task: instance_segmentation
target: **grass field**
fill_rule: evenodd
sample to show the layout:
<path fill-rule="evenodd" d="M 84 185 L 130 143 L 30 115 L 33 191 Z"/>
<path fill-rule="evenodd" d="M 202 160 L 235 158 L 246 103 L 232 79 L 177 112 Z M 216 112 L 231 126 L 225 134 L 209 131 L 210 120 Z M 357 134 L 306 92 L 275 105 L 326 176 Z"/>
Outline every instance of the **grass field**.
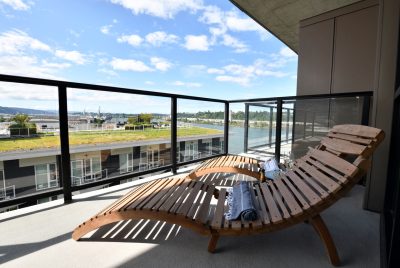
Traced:
<path fill-rule="evenodd" d="M 72 132 L 69 136 L 69 142 L 71 146 L 88 144 L 98 144 L 134 141 L 160 139 L 166 139 L 170 138 L 170 129 L 147 129 L 143 131 L 115 131 L 93 132 Z M 54 148 L 60 146 L 60 141 L 59 136 L 42 136 L 44 137 L 21 138 L 0 139 L 0 152 L 14 151 L 19 150 L 30 150 L 48 148 Z M 222 134 L 223 132 L 218 130 L 198 127 L 188 128 L 178 129 L 178 137 L 184 137 L 202 135 Z"/>

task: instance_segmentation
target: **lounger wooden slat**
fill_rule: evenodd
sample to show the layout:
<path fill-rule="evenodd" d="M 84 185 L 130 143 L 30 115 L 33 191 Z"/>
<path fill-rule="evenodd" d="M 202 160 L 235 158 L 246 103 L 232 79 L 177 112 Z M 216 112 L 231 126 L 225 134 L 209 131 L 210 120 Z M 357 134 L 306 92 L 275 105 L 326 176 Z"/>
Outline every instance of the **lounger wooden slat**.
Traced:
<path fill-rule="evenodd" d="M 373 141 L 372 139 L 368 138 L 364 138 L 350 135 L 338 133 L 329 132 L 327 135 L 327 137 L 344 140 L 353 142 L 359 144 L 366 145 L 370 145 Z"/>
<path fill-rule="evenodd" d="M 187 181 L 182 184 L 176 187 L 176 188 L 171 197 L 161 206 L 159 210 L 162 211 L 170 211 L 170 210 L 175 203 L 181 196 L 182 192 L 187 188 L 190 182 L 188 181 Z"/>
<path fill-rule="evenodd" d="M 181 215 L 186 216 L 192 206 L 195 199 L 199 193 L 200 190 L 203 185 L 202 183 L 196 183 L 195 187 L 191 188 L 190 187 L 190 192 L 188 197 L 183 205 L 178 209 L 177 214 Z"/>
<path fill-rule="evenodd" d="M 155 185 L 151 188 L 145 193 L 138 198 L 132 203 L 128 206 L 123 209 L 140 209 L 140 205 L 143 204 L 144 204 L 148 201 L 153 197 L 154 197 L 157 192 L 163 189 L 168 182 L 167 180 L 162 180 L 161 183 Z M 178 184 L 180 181 L 181 180 L 177 180 Z M 173 186 L 171 187 L 176 187 L 174 186 Z"/>
<path fill-rule="evenodd" d="M 261 210 L 259 202 L 257 196 L 256 198 L 255 189 L 254 187 L 249 187 L 252 200 L 253 200 L 256 211 L 259 216 Z M 256 229 L 261 228 L 262 224 L 261 219 L 261 217 L 257 217 L 257 219 L 253 221 L 250 222 L 252 227 L 252 228 Z"/>
<path fill-rule="evenodd" d="M 333 193 L 337 192 L 340 188 L 340 185 L 330 178 L 321 172 L 319 171 L 313 166 L 309 164 L 301 159 L 299 159 L 298 162 L 298 166 L 306 172 L 315 180 L 321 183 L 328 191 Z"/>
<path fill-rule="evenodd" d="M 324 164 L 334 168 L 339 171 L 343 172 L 346 176 L 351 176 L 355 175 L 357 171 L 357 167 L 353 165 L 345 160 L 339 157 L 333 155 L 325 151 L 318 150 L 311 148 L 310 149 L 308 155 L 315 159 L 316 160 Z"/>
<path fill-rule="evenodd" d="M 282 216 L 279 211 L 277 206 L 272 196 L 272 194 L 267 184 L 268 183 L 262 183 L 261 186 L 261 188 L 266 206 L 269 212 L 271 220 L 271 222 L 276 224 L 282 221 L 283 220 Z"/>
<path fill-rule="evenodd" d="M 359 125 L 337 125 L 333 127 L 331 131 L 334 133 L 338 133 L 345 134 L 362 137 L 371 138 L 375 138 L 382 132 L 380 129 L 374 128 L 366 127 Z"/>
<path fill-rule="evenodd" d="M 188 184 L 188 185 L 180 195 L 179 199 L 178 199 L 169 211 L 171 212 L 169 213 L 173 213 L 177 214 L 178 209 L 181 207 L 189 194 L 191 189 L 193 189 L 193 185 L 190 185 L 195 183 L 195 181 Z"/>
<path fill-rule="evenodd" d="M 312 178 L 297 167 L 296 167 L 292 170 L 295 171 L 303 180 L 303 181 L 307 183 L 310 187 L 321 199 L 323 199 L 327 198 L 329 194 L 328 193 L 325 189 L 324 190 L 320 184 L 319 184 L 313 179 Z"/>
<path fill-rule="evenodd" d="M 203 185 L 199 194 L 196 198 L 196 199 L 193 205 L 186 216 L 186 218 L 193 220 L 195 220 L 195 217 L 198 213 L 199 207 L 200 209 L 201 202 L 204 198 L 205 194 L 206 196 L 207 191 L 211 186 L 209 187 L 207 184 Z"/>
<path fill-rule="evenodd" d="M 208 213 L 209 213 L 210 202 L 213 196 L 213 193 L 215 188 L 214 186 L 210 186 L 208 189 L 204 199 L 201 205 L 198 213 L 196 216 L 195 220 L 204 224 L 207 222 Z"/>
<path fill-rule="evenodd" d="M 287 175 L 281 175 L 282 177 L 282 182 L 284 182 L 284 184 L 288 186 L 288 187 L 295 197 L 297 201 L 300 205 L 301 204 L 303 210 L 310 208 L 310 206 L 309 204 L 303 197 L 300 193 L 298 189 L 293 184 L 286 176 Z"/>
<path fill-rule="evenodd" d="M 224 189 L 224 188 L 220 190 L 220 193 L 217 204 L 213 219 L 211 225 L 212 228 L 217 229 L 221 229 L 224 222 L 224 209 L 226 189 Z"/>
<path fill-rule="evenodd" d="M 272 193 L 275 200 L 275 202 L 277 205 L 277 206 L 282 213 L 284 219 L 286 219 L 290 218 L 290 215 L 285 205 L 282 201 L 282 197 L 280 193 L 275 187 L 275 183 L 269 183 L 270 187 L 269 187 Z"/>
<path fill-rule="evenodd" d="M 178 182 L 171 179 L 165 186 L 163 189 L 157 192 L 155 192 L 156 194 L 152 200 L 142 206 L 143 209 L 153 209 L 153 208 L 165 195 L 170 189 L 173 186 Z"/>
<path fill-rule="evenodd" d="M 260 185 L 258 184 L 254 186 L 257 194 L 257 200 L 260 207 L 260 215 L 259 215 L 261 220 L 264 225 L 268 225 L 270 222 L 266 208 L 266 206 L 263 199 L 261 192 Z"/>
<path fill-rule="evenodd" d="M 168 182 L 166 180 L 164 181 L 161 180 L 153 184 L 149 187 L 145 189 L 136 195 L 129 203 L 125 203 L 124 205 L 120 207 L 120 210 L 125 210 L 133 208 L 145 199 L 145 198 L 153 193 L 155 189 L 158 189 L 164 184 Z"/>
<path fill-rule="evenodd" d="M 303 159 L 308 162 L 310 163 L 317 168 L 328 174 L 334 178 L 338 181 L 342 183 L 346 182 L 347 180 L 347 178 L 339 174 L 333 170 L 324 165 L 319 162 L 312 159 L 308 156 L 304 156 Z"/>
<path fill-rule="evenodd" d="M 154 220 L 167 222 L 191 229 L 201 234 L 212 236 L 207 250 L 214 252 L 219 236 L 249 234 L 279 230 L 306 221 L 310 223 L 318 233 L 325 244 L 329 258 L 334 265 L 339 265 L 339 258 L 332 239 L 320 213 L 347 192 L 367 171 L 370 164 L 370 156 L 385 136 L 381 130 L 365 126 L 343 125 L 334 127 L 316 148 L 310 148 L 307 154 L 293 163 L 293 167 L 272 181 L 253 184 L 249 182 L 251 195 L 258 218 L 253 221 L 237 220 L 228 222 L 223 213 L 228 210 L 225 199 L 226 187 L 216 193 L 216 185 L 232 186 L 237 180 L 248 181 L 248 176 L 258 179 L 263 178 L 259 172 L 259 160 L 233 154 L 206 161 L 186 177 L 177 177 L 154 180 L 137 187 L 77 227 L 72 236 L 76 241 L 89 232 L 113 222 L 120 222 L 117 228 L 109 233 L 108 237 L 120 236 L 120 226 L 130 225 L 130 220 Z M 231 179 L 225 176 L 230 173 L 237 174 Z M 96 232 L 95 235 L 104 236 L 105 232 Z M 212 198 L 219 193 L 216 203 Z M 221 179 L 218 175 L 225 175 Z"/>
<path fill-rule="evenodd" d="M 363 151 L 367 149 L 367 147 L 362 145 L 339 139 L 329 138 L 324 138 L 321 140 L 321 144 L 328 148 L 338 152 L 347 154 L 352 155 L 359 155 L 363 153 Z"/>
<path fill-rule="evenodd" d="M 292 194 L 290 192 L 288 188 L 284 185 L 283 181 L 278 179 L 274 183 L 277 187 L 280 194 L 281 194 L 290 210 L 290 214 L 293 216 L 299 215 L 299 214 L 303 213 L 303 210 L 302 209 L 296 201 Z"/>
<path fill-rule="evenodd" d="M 287 177 L 291 179 L 296 187 L 301 191 L 308 200 L 309 204 L 313 206 L 321 201 L 321 197 L 316 194 L 298 175 L 291 170 L 292 171 L 290 171 L 286 173 Z"/>

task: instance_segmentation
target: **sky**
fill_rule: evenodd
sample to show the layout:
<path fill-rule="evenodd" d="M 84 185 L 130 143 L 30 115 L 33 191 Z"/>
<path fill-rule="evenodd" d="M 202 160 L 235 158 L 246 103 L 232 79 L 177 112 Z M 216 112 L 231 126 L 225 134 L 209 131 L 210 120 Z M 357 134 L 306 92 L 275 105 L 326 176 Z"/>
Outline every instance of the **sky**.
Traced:
<path fill-rule="evenodd" d="M 296 95 L 297 55 L 276 38 L 227 0 L 90 0 L 0 0 L 0 73 L 113 86 L 223 99 L 236 99 Z M 99 106 L 106 112 L 166 112 L 170 109 L 169 99 L 102 92 L 90 92 L 79 90 L 68 90 L 68 109 L 75 111 L 97 111 Z M 9 106 L 42 109 L 57 109 L 57 91 L 51 88 L 0 83 L 0 106 Z M 220 105 L 181 101 L 180 111 L 190 111 L 215 107 L 219 110 Z"/>

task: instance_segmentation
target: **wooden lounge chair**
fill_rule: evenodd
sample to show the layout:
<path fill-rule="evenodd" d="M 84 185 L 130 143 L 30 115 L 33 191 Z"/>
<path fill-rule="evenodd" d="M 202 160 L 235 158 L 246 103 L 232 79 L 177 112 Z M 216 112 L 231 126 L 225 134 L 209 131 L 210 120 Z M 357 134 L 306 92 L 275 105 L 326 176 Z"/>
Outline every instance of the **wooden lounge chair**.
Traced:
<path fill-rule="evenodd" d="M 322 211 L 331 205 L 357 183 L 360 178 L 366 174 L 371 162 L 370 158 L 377 145 L 384 139 L 383 131 L 371 127 L 355 125 L 339 125 L 334 127 L 315 149 L 311 148 L 307 154 L 300 159 L 296 160 L 292 169 L 281 175 L 279 179 L 254 184 L 250 189 L 259 217 L 254 221 L 229 221 L 224 218 L 224 213 L 227 209 L 225 196 L 226 188 L 221 188 L 215 205 L 211 204 L 216 189 L 215 185 L 198 180 L 200 174 L 207 174 L 206 168 L 194 170 L 196 176 L 192 174 L 183 178 L 161 179 L 146 183 L 136 188 L 87 221 L 77 227 L 73 233 L 73 239 L 78 240 L 87 233 L 109 223 L 115 222 L 127 219 L 142 219 L 161 220 L 186 227 L 203 234 L 212 236 L 207 249 L 214 253 L 219 236 L 254 234 L 278 230 L 302 222 L 309 222 L 320 236 L 325 246 L 330 260 L 333 265 L 339 265 L 339 258 L 334 243 L 328 230 L 320 215 Z M 226 168 L 229 158 L 224 157 L 209 161 L 208 172 L 237 172 L 248 175 L 248 166 L 242 165 L 236 167 L 232 170 Z M 251 167 L 250 172 L 256 171 Z"/>

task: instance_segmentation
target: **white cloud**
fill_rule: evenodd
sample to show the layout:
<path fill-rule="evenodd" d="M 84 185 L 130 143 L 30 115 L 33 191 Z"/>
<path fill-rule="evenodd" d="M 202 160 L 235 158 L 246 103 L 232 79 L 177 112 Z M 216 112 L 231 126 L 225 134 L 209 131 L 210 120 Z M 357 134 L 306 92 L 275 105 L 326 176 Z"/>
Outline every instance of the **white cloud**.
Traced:
<path fill-rule="evenodd" d="M 293 58 L 297 57 L 297 54 L 292 50 L 288 47 L 284 47 L 280 50 L 279 54 L 284 57 L 290 58 L 295 57 Z"/>
<path fill-rule="evenodd" d="M 222 43 L 223 45 L 234 48 L 235 50 L 235 52 L 240 53 L 248 51 L 248 49 L 247 45 L 235 38 L 228 34 L 223 34 L 222 37 L 223 38 Z"/>
<path fill-rule="evenodd" d="M 250 77 L 244 77 L 246 76 L 240 77 L 235 76 L 221 75 L 216 77 L 216 80 L 222 82 L 230 82 L 239 84 L 243 86 L 248 86 L 250 81 Z"/>
<path fill-rule="evenodd" d="M 283 71 L 275 70 L 270 66 L 268 62 L 263 59 L 257 59 L 251 65 L 230 64 L 218 69 L 216 68 L 210 68 L 207 70 L 209 74 L 216 74 L 218 75 L 214 78 L 218 81 L 223 82 L 229 82 L 236 83 L 243 86 L 250 86 L 251 82 L 260 77 L 273 77 L 278 78 L 287 77 L 289 74 Z"/>
<path fill-rule="evenodd" d="M 124 35 L 118 38 L 117 40 L 119 43 L 123 43 L 125 42 L 135 47 L 140 46 L 140 44 L 143 42 L 143 38 L 138 35 L 134 35 L 135 34 L 131 35 Z"/>
<path fill-rule="evenodd" d="M 103 34 L 107 34 L 106 35 L 110 33 L 110 29 L 112 28 L 112 25 L 104 25 L 106 26 L 102 26 L 100 29 L 100 30 Z"/>
<path fill-rule="evenodd" d="M 145 38 L 148 43 L 154 46 L 160 47 L 163 43 L 177 43 L 177 42 L 179 39 L 179 37 L 175 35 L 171 34 L 168 34 L 162 31 L 158 31 L 151 33 L 147 34 Z"/>
<path fill-rule="evenodd" d="M 106 74 L 110 76 L 118 76 L 117 72 L 114 71 L 106 68 L 102 68 L 98 69 L 98 73 L 99 72 Z"/>
<path fill-rule="evenodd" d="M 177 80 L 179 81 L 175 81 L 170 85 L 185 87 L 198 88 L 202 86 L 202 84 L 201 83 L 191 82 L 185 82 L 181 81 Z"/>
<path fill-rule="evenodd" d="M 152 0 L 148 1 L 144 0 L 111 0 L 112 3 L 121 5 L 125 8 L 131 10 L 133 14 L 137 15 L 141 14 L 145 14 L 162 18 L 167 19 L 172 19 L 178 13 L 182 11 L 186 11 L 195 12 L 201 8 L 202 8 L 203 4 L 202 0 Z"/>
<path fill-rule="evenodd" d="M 81 65 L 86 63 L 87 61 L 86 56 L 83 54 L 77 51 L 73 50 L 74 51 L 56 50 L 54 54 L 58 57 L 66 60 L 71 61 L 77 64 Z"/>
<path fill-rule="evenodd" d="M 148 85 L 155 85 L 155 82 L 151 81 L 145 81 L 145 84 Z"/>
<path fill-rule="evenodd" d="M 1 3 L 5 4 L 11 7 L 15 10 L 25 11 L 30 9 L 32 2 L 27 3 L 22 0 L 0 0 L 0 4 Z"/>
<path fill-rule="evenodd" d="M 15 55 L 24 53 L 24 51 L 28 49 L 44 51 L 51 51 L 51 48 L 46 44 L 36 39 L 31 37 L 23 31 L 17 30 L 5 32 L 0 35 L 0 54 L 10 54 Z"/>
<path fill-rule="evenodd" d="M 162 71 L 166 71 L 172 67 L 172 63 L 163 58 L 156 57 L 152 57 L 150 60 L 151 64 L 158 70 Z"/>
<path fill-rule="evenodd" d="M 114 70 L 128 71 L 141 72 L 147 72 L 152 71 L 154 70 L 141 61 L 139 61 L 131 59 L 125 59 L 113 58 L 113 59 L 110 63 L 110 64 Z"/>
<path fill-rule="evenodd" d="M 44 101 L 53 101 L 58 104 L 58 91 L 56 87 L 38 85 L 34 85 L 28 84 L 30 85 L 4 82 L 0 82 L 0 99 L 8 100 L 12 99 L 17 100 L 21 100 Z M 38 94 L 39 91 L 42 94 Z M 48 109 L 48 107 L 45 108 Z"/>
<path fill-rule="evenodd" d="M 57 68 L 50 67 L 45 64 L 41 65 L 36 57 L 32 56 L 9 55 L 7 56 L 0 56 L 0 73 L 12 75 L 18 75 L 22 76 L 43 78 L 52 79 L 62 80 L 64 79 L 55 75 Z"/>
<path fill-rule="evenodd" d="M 61 69 L 65 69 L 71 67 L 71 64 L 69 63 L 59 63 L 49 62 L 46 60 L 42 60 L 42 67 L 49 68 Z"/>
<path fill-rule="evenodd" d="M 212 74 L 224 74 L 225 72 L 224 70 L 215 68 L 209 68 L 208 70 L 207 68 L 207 73 Z"/>
<path fill-rule="evenodd" d="M 189 50 L 205 51 L 209 50 L 209 46 L 210 46 L 208 39 L 206 35 L 197 35 L 199 36 L 193 35 L 189 35 L 185 36 L 185 42 L 184 47 Z"/>

